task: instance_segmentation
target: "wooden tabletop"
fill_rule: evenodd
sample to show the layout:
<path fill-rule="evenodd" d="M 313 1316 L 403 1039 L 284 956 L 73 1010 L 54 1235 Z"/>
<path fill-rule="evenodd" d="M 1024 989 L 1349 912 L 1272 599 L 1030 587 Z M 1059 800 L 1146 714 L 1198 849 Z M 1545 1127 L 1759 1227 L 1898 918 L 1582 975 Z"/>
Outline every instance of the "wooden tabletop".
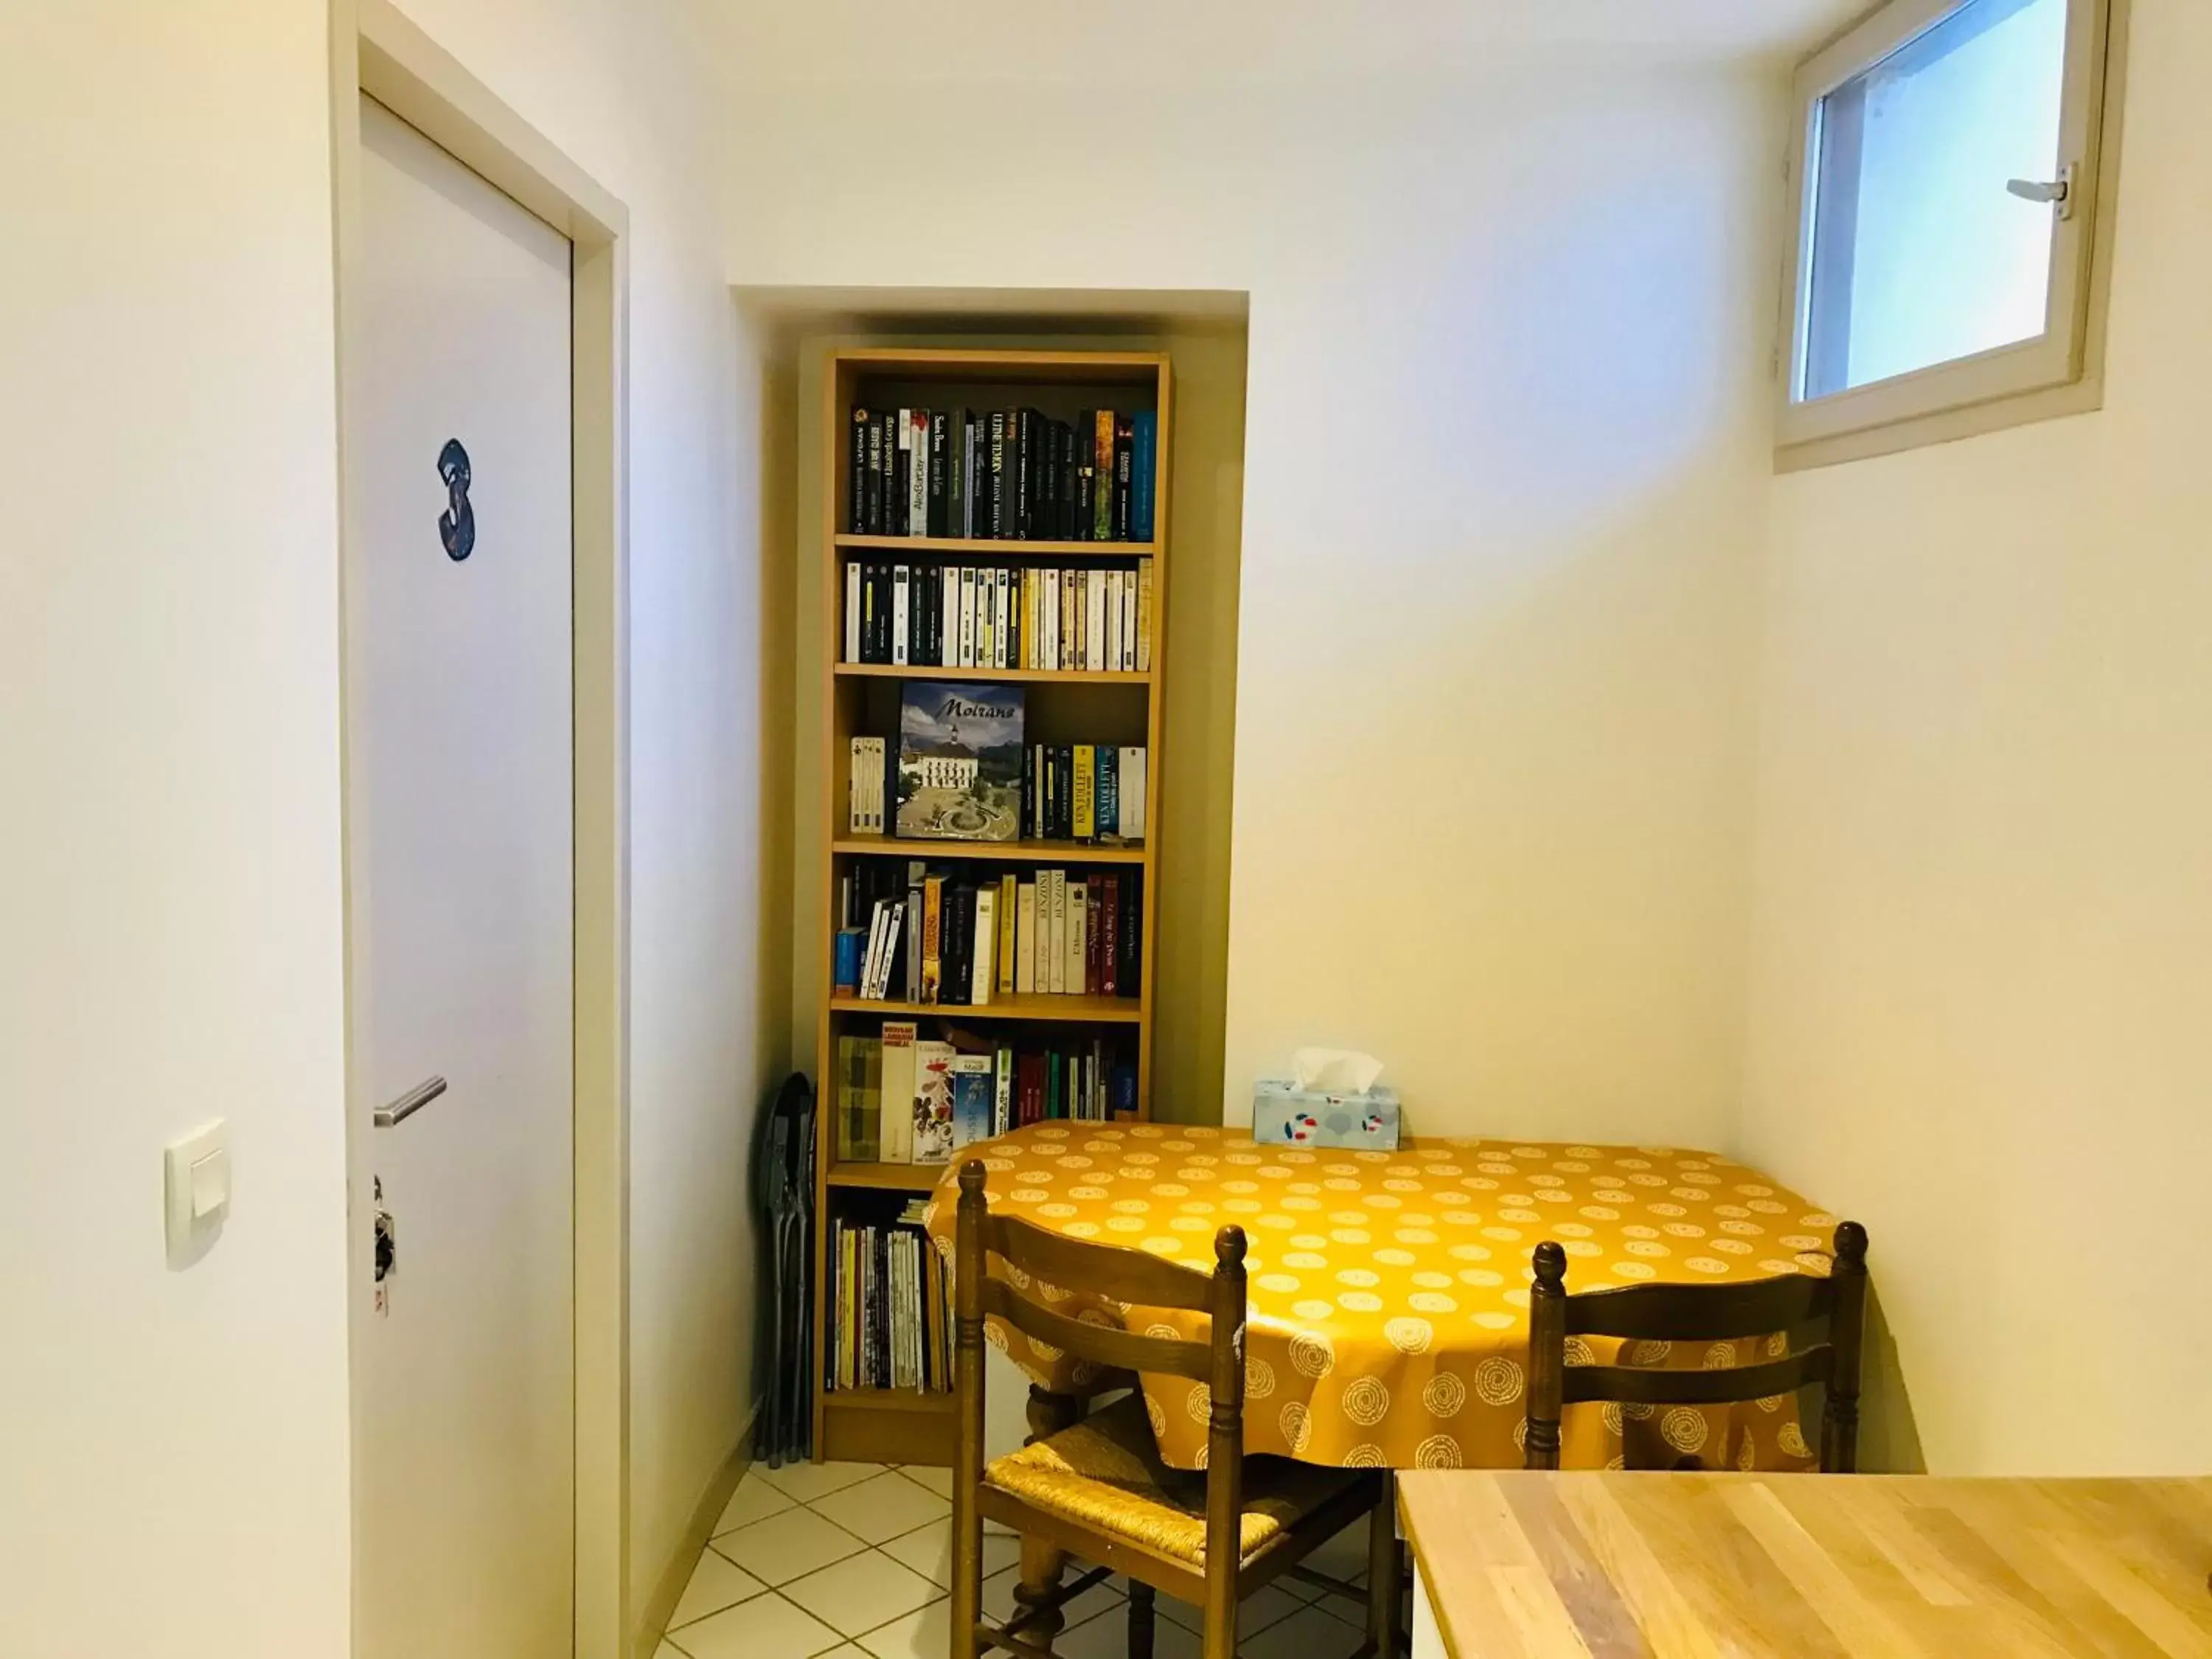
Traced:
<path fill-rule="evenodd" d="M 1400 1476 L 1401 1517 L 1451 1659 L 1509 1659 L 1512 1656 L 2212 1656 L 2212 1480 L 1980 1480 L 1923 1477 L 1410 1471 Z"/>

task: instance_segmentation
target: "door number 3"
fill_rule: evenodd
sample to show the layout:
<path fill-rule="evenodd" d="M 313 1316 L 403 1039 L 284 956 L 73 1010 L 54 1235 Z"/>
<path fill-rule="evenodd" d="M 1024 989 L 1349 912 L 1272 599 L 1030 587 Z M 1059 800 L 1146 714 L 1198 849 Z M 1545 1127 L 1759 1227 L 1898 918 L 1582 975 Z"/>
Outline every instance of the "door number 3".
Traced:
<path fill-rule="evenodd" d="M 471 480 L 471 468 L 468 453 L 458 439 L 449 439 L 440 453 L 436 467 L 448 490 L 448 509 L 438 519 L 441 540 L 448 557 L 456 563 L 466 560 L 473 550 L 476 537 L 473 509 L 468 493 Z"/>

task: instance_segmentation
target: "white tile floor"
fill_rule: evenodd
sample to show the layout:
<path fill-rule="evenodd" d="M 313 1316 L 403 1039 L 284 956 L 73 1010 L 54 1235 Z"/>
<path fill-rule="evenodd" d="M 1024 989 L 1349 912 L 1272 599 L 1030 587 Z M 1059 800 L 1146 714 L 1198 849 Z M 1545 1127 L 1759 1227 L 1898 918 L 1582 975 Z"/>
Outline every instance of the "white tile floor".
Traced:
<path fill-rule="evenodd" d="M 946 1659 L 949 1652 L 950 1475 L 945 1469 L 841 1463 L 750 1470 L 728 1503 L 676 1609 L 656 1659 Z M 1358 1644 L 1365 1609 L 1284 1581 L 1248 1599 L 1239 1625 L 1244 1659 L 1336 1659 Z M 1067 1626 L 1053 1644 L 1062 1659 L 1121 1659 L 1126 1653 L 1125 1584 L 1118 1579 L 1103 1583 L 1066 1606 Z M 1199 1659 L 1198 1611 L 1163 1595 L 1157 1601 L 1155 1659 Z M 985 1536 L 985 1613 L 996 1619 L 1009 1614 L 1019 1551 L 1014 1539 L 991 1532 Z M 1367 1525 L 1363 1520 L 1316 1553 L 1312 1565 L 1339 1577 L 1364 1583 Z"/>

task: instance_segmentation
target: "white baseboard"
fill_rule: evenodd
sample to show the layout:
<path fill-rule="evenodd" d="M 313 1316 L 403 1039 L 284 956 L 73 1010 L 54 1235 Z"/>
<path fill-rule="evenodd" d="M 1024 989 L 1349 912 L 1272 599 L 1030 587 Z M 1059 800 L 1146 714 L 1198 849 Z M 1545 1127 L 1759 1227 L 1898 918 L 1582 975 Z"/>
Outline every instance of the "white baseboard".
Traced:
<path fill-rule="evenodd" d="M 763 1405 L 757 1399 L 749 1410 L 732 1451 L 707 1486 L 671 1559 L 666 1563 L 651 1596 L 641 1611 L 638 1627 L 631 1651 L 639 1659 L 646 1659 L 658 1650 L 667 1626 L 714 1525 L 752 1461 L 751 1437 Z"/>

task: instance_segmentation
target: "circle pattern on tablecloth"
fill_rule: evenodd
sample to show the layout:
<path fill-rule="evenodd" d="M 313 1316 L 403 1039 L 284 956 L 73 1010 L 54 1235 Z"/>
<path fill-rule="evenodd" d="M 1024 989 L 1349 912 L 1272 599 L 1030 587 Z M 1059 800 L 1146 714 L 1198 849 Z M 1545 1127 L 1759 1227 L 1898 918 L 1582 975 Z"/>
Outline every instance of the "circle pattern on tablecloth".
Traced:
<path fill-rule="evenodd" d="M 1199 1127 L 1061 1123 L 1026 1128 L 981 1149 L 992 1201 L 1064 1236 L 1142 1252 L 1194 1273 L 1213 1267 L 1206 1236 L 1229 1218 L 1249 1229 L 1250 1333 L 1245 1376 L 1247 1449 L 1334 1464 L 1516 1466 L 1525 1405 L 1530 1250 L 1548 1237 L 1568 1252 L 1570 1291 L 1648 1282 L 1739 1282 L 1828 1272 L 1834 1220 L 1827 1211 L 1715 1154 L 1659 1148 L 1449 1141 L 1413 1142 L 1396 1153 L 1254 1146 L 1236 1132 Z M 1749 1448 L 1758 1468 L 1809 1464 L 1792 1396 L 1737 1407 L 1676 1408 L 1671 1420 L 1647 1408 L 1570 1407 L 1563 1421 L 1563 1466 L 1664 1465 L 1695 1435 L 1709 1465 L 1735 1464 Z M 1146 1376 L 1143 1394 L 1164 1462 L 1195 1468 L 1210 1420 L 1211 1396 L 1182 1378 Z M 1183 1340 L 1204 1340 L 1204 1321 L 1037 1288 L 1064 1315 Z M 1067 1389 L 1076 1362 L 1050 1346 L 1014 1341 L 994 1319 L 986 1333 L 1042 1387 Z M 1787 1351 L 1757 1342 L 1685 1344 L 1628 1362 L 1694 1370 Z M 924 1222 L 948 1260 L 957 1215 L 950 1168 Z M 1614 1364 L 1638 1345 L 1571 1338 L 1570 1364 Z"/>
<path fill-rule="evenodd" d="M 1381 1422 L 1389 1409 L 1390 1395 L 1384 1384 L 1372 1376 L 1354 1378 L 1346 1388 L 1342 1399 L 1343 1413 L 1352 1422 L 1363 1427 L 1371 1427 Z"/>

